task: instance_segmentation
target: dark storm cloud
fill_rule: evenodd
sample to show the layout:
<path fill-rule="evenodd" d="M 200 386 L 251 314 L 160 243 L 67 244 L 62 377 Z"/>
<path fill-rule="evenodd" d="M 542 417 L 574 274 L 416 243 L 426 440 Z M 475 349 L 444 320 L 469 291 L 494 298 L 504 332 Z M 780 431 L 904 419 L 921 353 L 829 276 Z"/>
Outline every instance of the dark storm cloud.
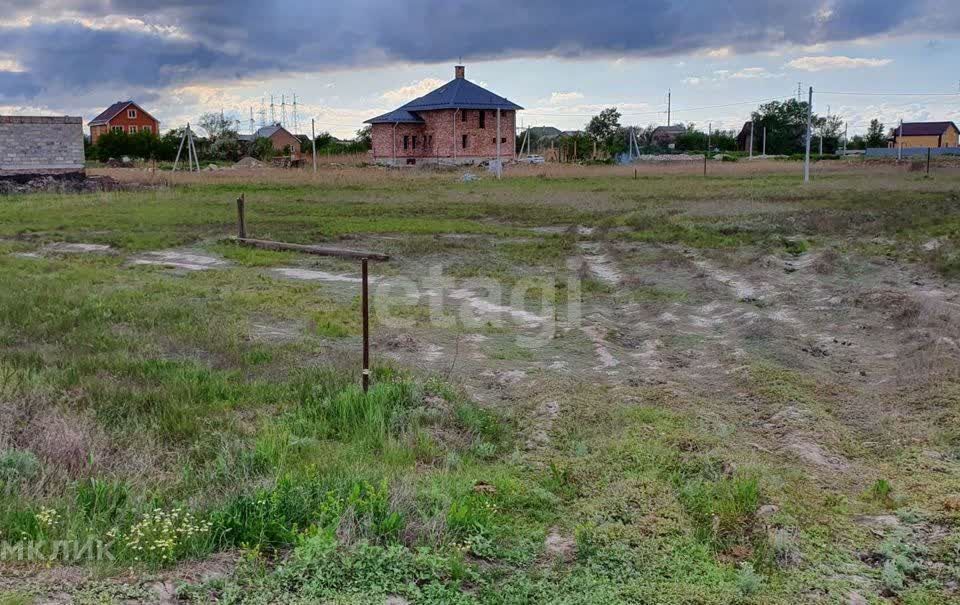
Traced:
<path fill-rule="evenodd" d="M 26 72 L 0 78 L 0 101 L 83 92 L 105 87 L 123 90 L 156 89 L 183 82 L 283 72 L 312 72 L 339 66 L 384 64 L 394 61 L 425 62 L 550 54 L 567 57 L 610 55 L 664 56 L 728 46 L 739 52 L 759 51 L 785 44 L 810 44 L 909 32 L 911 27 L 923 22 L 925 35 L 948 32 L 960 22 L 960 3 L 953 0 L 820 0 L 808 3 L 791 0 L 679 0 L 668 4 L 660 0 L 621 0 L 606 2 L 488 0 L 484 2 L 365 0 L 337 3 L 296 3 L 274 0 L 219 2 L 202 1 L 86 0 L 67 2 L 52 0 L 11 0 L 0 20 L 0 55 L 13 55 Z M 36 16 L 30 25 L 10 25 L 10 18 Z M 142 21 L 146 26 L 117 23 L 125 17 Z M 70 19 L 96 19 L 95 28 Z"/>

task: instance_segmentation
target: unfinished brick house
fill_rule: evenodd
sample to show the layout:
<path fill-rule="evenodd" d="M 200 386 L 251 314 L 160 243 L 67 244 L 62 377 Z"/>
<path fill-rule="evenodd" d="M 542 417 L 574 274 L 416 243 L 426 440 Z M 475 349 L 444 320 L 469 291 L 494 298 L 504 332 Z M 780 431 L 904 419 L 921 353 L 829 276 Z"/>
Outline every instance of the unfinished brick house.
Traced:
<path fill-rule="evenodd" d="M 515 159 L 515 137 L 516 111 L 522 107 L 465 79 L 465 66 L 456 66 L 454 79 L 433 91 L 404 105 L 392 112 L 365 121 L 372 126 L 372 152 L 375 161 L 392 165 L 415 165 L 419 163 L 476 163 L 497 158 L 499 137 L 499 157 L 503 160 Z"/>

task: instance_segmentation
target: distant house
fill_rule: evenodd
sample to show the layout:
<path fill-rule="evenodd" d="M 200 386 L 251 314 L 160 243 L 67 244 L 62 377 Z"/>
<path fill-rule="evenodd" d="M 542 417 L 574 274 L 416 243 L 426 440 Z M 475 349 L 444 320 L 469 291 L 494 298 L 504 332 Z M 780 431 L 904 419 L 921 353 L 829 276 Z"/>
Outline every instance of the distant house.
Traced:
<path fill-rule="evenodd" d="M 687 132 L 686 126 L 681 125 L 670 125 L 656 127 L 651 134 L 651 140 L 656 146 L 672 148 L 676 142 L 677 138 Z"/>
<path fill-rule="evenodd" d="M 752 126 L 752 122 L 748 121 L 745 123 L 737 136 L 737 149 L 740 151 L 749 151 L 750 147 L 750 143 Z"/>
<path fill-rule="evenodd" d="M 888 147 L 900 147 L 902 139 L 902 146 L 908 148 L 927 148 L 960 147 L 960 131 L 953 121 L 945 122 L 923 122 L 903 123 L 901 127 L 894 128 L 888 141 Z"/>
<path fill-rule="evenodd" d="M 301 159 L 301 139 L 287 130 L 279 124 L 275 124 L 271 126 L 266 126 L 259 129 L 253 134 L 238 135 L 238 140 L 248 143 L 251 143 L 259 138 L 265 138 L 270 140 L 275 151 L 281 155 L 290 155 L 292 159 Z"/>
<path fill-rule="evenodd" d="M 454 79 L 433 91 L 390 112 L 367 120 L 372 126 L 372 153 L 375 161 L 391 164 L 411 164 L 437 162 L 474 163 L 495 158 L 498 146 L 497 129 L 497 112 L 500 116 L 499 137 L 500 158 L 514 159 L 516 146 L 515 139 L 516 111 L 522 107 L 481 87 L 466 79 L 464 66 L 456 66 Z"/>
<path fill-rule="evenodd" d="M 134 134 L 144 131 L 159 135 L 160 122 L 133 101 L 129 100 L 115 103 L 108 108 L 88 123 L 90 129 L 91 143 L 95 144 L 99 136 L 108 132 L 124 132 L 128 134 Z"/>

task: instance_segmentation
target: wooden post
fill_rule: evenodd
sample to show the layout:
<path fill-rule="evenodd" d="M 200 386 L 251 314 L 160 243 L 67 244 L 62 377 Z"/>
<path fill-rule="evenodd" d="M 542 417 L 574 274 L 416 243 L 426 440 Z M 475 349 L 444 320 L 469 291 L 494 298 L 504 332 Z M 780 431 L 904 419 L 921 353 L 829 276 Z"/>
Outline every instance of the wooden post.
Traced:
<path fill-rule="evenodd" d="M 362 269 L 362 329 L 363 349 L 362 372 L 362 388 L 365 393 L 368 392 L 370 371 L 369 370 L 369 321 L 368 298 L 368 258 L 361 259 Z"/>
<path fill-rule="evenodd" d="M 245 213 L 245 194 L 241 194 L 237 199 L 238 225 L 238 236 L 241 240 L 246 238 Z"/>

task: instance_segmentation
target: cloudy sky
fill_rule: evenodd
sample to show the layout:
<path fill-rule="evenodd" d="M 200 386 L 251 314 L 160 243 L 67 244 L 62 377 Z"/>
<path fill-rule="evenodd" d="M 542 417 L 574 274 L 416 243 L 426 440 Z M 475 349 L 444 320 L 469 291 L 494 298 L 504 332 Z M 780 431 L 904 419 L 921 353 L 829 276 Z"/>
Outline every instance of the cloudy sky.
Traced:
<path fill-rule="evenodd" d="M 960 120 L 960 0 L 622 0 L 589 2 L 556 0 L 462 2 L 455 0 L 356 0 L 325 2 L 173 0 L 0 0 L 0 114 L 62 113 L 90 119 L 115 100 L 134 98 L 170 129 L 209 111 L 224 111 L 249 130 L 251 109 L 255 124 L 269 118 L 271 94 L 279 120 L 283 95 L 288 125 L 293 126 L 292 96 L 296 94 L 300 130 L 306 132 L 313 117 L 319 129 L 350 137 L 363 120 L 393 108 L 453 78 L 453 65 L 462 57 L 469 78 L 526 107 L 520 118 L 524 124 L 578 128 L 603 107 L 618 106 L 626 124 L 665 124 L 667 90 L 673 91 L 673 120 L 732 129 L 742 124 L 759 101 L 796 97 L 798 88 L 814 87 L 816 112 L 841 115 L 857 133 L 875 116 L 892 126 L 897 120 Z"/>

